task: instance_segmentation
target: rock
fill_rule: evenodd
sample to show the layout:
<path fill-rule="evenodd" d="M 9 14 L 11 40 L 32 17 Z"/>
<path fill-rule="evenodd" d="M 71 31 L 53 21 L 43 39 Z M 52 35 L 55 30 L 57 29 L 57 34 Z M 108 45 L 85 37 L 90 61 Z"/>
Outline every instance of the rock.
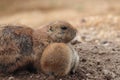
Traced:
<path fill-rule="evenodd" d="M 14 80 L 16 79 L 12 76 L 7 79 L 9 80 Z"/>

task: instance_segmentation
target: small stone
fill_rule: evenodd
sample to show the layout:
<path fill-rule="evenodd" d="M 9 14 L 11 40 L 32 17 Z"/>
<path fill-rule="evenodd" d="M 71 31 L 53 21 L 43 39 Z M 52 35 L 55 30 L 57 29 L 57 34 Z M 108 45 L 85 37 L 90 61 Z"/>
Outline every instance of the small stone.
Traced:
<path fill-rule="evenodd" d="M 104 44 L 108 43 L 108 41 L 103 41 L 102 44 Z"/>
<path fill-rule="evenodd" d="M 103 70 L 104 75 L 105 73 L 105 78 L 110 79 L 108 80 L 115 78 L 116 76 L 116 74 L 111 71 L 107 70 Z"/>
<path fill-rule="evenodd" d="M 30 77 L 31 78 L 33 78 L 32 74 Z"/>
<path fill-rule="evenodd" d="M 40 78 L 40 75 L 37 75 L 36 78 Z"/>
<path fill-rule="evenodd" d="M 87 21 L 83 18 L 82 20 L 81 18 L 81 22 L 84 23 Z"/>
<path fill-rule="evenodd" d="M 74 41 L 72 41 L 71 44 L 74 45 L 78 43 L 82 43 L 80 41 L 76 40 Z"/>
<path fill-rule="evenodd" d="M 8 80 L 12 80 L 16 79 L 12 76 L 8 78 Z"/>
<path fill-rule="evenodd" d="M 47 80 L 55 80 L 55 77 L 51 75 L 51 76 L 48 77 Z"/>

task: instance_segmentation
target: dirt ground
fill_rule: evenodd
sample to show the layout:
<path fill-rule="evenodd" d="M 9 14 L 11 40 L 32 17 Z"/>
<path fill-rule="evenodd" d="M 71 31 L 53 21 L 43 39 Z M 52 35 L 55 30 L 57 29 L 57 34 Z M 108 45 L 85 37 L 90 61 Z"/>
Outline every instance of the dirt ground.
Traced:
<path fill-rule="evenodd" d="M 29 0 L 0 0 L 0 24 L 22 24 L 27 25 L 33 28 L 39 27 L 42 25 L 46 24 L 55 20 L 64 20 L 69 22 L 75 27 L 78 29 L 78 33 L 76 37 L 77 40 L 71 43 L 76 50 L 78 51 L 80 58 L 79 66 L 75 74 L 71 74 L 64 76 L 66 77 L 56 78 L 59 80 L 120 80 L 120 29 L 120 0 L 57 0 L 35 0 L 37 1 Z M 45 80 L 47 76 L 41 72 L 39 73 L 31 73 L 27 71 L 21 71 L 15 74 L 5 75 L 0 74 L 0 80 Z"/>

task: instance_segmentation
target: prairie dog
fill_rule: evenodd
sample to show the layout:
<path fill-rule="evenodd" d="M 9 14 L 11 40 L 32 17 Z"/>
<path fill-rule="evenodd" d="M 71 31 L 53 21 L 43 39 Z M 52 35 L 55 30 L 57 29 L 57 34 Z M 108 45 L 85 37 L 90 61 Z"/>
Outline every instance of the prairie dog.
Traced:
<path fill-rule="evenodd" d="M 77 53 L 72 47 L 72 46 L 69 45 L 64 43 L 52 43 L 46 47 L 41 57 L 40 64 L 41 62 L 41 68 L 43 72 L 51 76 L 64 76 L 68 74 L 68 73 L 72 71 L 73 72 L 75 72 L 76 68 L 77 69 L 79 62 L 79 57 Z"/>
<path fill-rule="evenodd" d="M 33 37 L 34 41 L 33 39 L 34 45 L 34 49 L 36 50 L 33 50 L 37 52 L 35 53 L 42 53 L 45 48 L 48 44 L 56 42 L 60 43 L 61 42 L 65 43 L 69 43 L 70 41 L 76 37 L 77 30 L 71 25 L 67 22 L 63 21 L 57 21 L 53 22 L 41 28 L 38 28 L 34 30 Z"/>
<path fill-rule="evenodd" d="M 12 72 L 21 67 L 24 65 L 28 64 L 28 62 L 32 61 L 30 62 L 32 62 L 33 48 L 33 39 L 32 35 L 33 31 L 31 28 L 27 27 L 18 26 L 14 25 L 10 26 L 12 25 L 4 25 L 6 26 L 1 26 L 0 29 L 0 71 L 6 73 Z"/>
<path fill-rule="evenodd" d="M 40 29 L 33 29 L 24 25 L 8 25 L 0 26 L 0 71 L 3 72 L 7 73 L 10 72 L 10 73 L 13 72 L 21 67 L 25 66 L 29 64 L 33 64 L 38 70 L 40 66 L 40 62 L 39 61 L 44 50 L 50 43 L 59 42 L 68 42 L 72 40 L 76 35 L 76 29 L 72 27 L 69 23 L 61 21 L 56 21 Z"/>
<path fill-rule="evenodd" d="M 76 28 L 75 28 L 70 24 L 68 22 L 62 21 L 56 21 L 54 22 L 53 22 L 40 28 L 35 29 L 33 34 L 34 40 L 34 44 L 35 58 L 35 65 L 38 69 L 40 68 L 39 61 L 44 50 L 50 43 L 58 42 L 57 43 L 63 42 L 64 43 L 68 43 L 75 37 L 77 32 Z"/>

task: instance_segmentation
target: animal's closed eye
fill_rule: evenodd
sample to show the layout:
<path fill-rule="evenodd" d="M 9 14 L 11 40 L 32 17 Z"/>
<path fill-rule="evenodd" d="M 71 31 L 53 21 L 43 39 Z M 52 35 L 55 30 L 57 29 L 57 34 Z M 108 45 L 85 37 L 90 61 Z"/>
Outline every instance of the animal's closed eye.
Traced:
<path fill-rule="evenodd" d="M 60 28 L 63 30 L 67 30 L 67 27 L 63 26 Z"/>

